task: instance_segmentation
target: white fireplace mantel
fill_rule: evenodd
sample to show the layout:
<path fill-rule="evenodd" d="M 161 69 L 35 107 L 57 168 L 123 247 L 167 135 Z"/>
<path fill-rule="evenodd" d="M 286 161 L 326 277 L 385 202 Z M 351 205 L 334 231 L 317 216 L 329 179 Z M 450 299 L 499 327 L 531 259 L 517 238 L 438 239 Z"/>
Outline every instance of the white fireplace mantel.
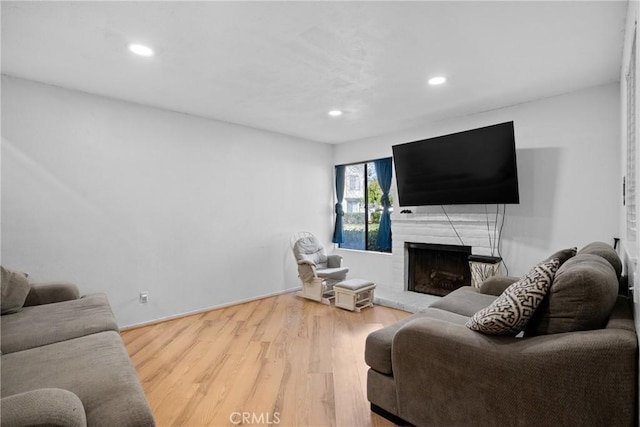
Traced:
<path fill-rule="evenodd" d="M 393 245 L 392 250 L 393 290 L 405 291 L 407 287 L 407 252 L 405 242 L 471 246 L 472 255 L 497 255 L 496 241 L 502 221 L 502 215 L 493 213 L 452 213 L 447 216 L 443 213 L 398 214 L 394 213 L 392 219 L 392 227 Z"/>

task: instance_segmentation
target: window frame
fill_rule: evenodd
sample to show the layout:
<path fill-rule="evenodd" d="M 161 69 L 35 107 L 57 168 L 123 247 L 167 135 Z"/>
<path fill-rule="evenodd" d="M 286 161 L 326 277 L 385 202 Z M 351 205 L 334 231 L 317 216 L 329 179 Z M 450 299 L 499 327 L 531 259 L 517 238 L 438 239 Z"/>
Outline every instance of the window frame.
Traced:
<path fill-rule="evenodd" d="M 392 158 L 392 156 L 388 156 L 369 160 L 338 164 L 334 166 L 343 166 L 347 168 L 351 166 L 363 165 L 364 170 L 363 172 L 362 187 L 364 194 L 364 213 L 365 217 L 364 224 L 364 249 L 358 249 L 345 247 L 341 246 L 345 243 L 338 243 L 338 248 L 344 250 L 350 250 L 364 252 L 370 252 L 384 254 L 392 254 L 390 252 L 368 249 L 369 243 L 369 197 L 368 168 L 369 166 L 375 168 L 374 162 L 381 159 Z M 395 187 L 392 180 L 392 184 L 389 190 L 389 196 L 393 201 L 395 198 Z M 348 177 L 345 181 L 345 186 L 349 188 L 351 179 L 355 175 L 347 175 Z M 356 184 L 356 191 L 359 191 L 360 186 Z M 348 202 L 345 195 L 344 200 L 348 207 Z M 393 209 L 393 205 L 389 208 Z M 390 217 L 391 223 L 392 225 L 392 220 Z"/>

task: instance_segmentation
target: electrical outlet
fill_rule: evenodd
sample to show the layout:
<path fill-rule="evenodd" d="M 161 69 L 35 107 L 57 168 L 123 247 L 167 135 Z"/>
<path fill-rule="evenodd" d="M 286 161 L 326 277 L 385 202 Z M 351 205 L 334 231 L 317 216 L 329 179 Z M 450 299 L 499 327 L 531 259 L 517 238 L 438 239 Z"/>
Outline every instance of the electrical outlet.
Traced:
<path fill-rule="evenodd" d="M 148 292 L 144 291 L 145 292 L 141 292 L 139 296 L 140 303 L 146 304 L 147 302 L 148 304 Z"/>

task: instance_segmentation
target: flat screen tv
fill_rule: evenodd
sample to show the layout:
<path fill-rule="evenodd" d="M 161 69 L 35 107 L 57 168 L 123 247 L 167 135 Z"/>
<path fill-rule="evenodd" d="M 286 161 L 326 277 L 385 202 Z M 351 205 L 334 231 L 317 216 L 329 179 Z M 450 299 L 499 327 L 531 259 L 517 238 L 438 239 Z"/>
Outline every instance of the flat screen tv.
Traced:
<path fill-rule="evenodd" d="M 519 195 L 513 121 L 490 126 L 393 146 L 393 154 L 400 206 L 452 205 L 467 204 L 519 204 Z"/>

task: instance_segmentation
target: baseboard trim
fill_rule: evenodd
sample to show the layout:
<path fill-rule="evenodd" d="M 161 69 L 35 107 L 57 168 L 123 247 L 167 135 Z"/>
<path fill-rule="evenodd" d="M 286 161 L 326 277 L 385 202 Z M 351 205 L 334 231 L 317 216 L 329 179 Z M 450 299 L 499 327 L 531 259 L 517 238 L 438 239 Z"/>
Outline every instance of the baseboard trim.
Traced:
<path fill-rule="evenodd" d="M 169 316 L 140 323 L 119 327 L 120 331 L 126 331 L 157 324 L 181 318 L 203 313 L 240 304 L 246 303 L 263 299 L 284 294 L 291 293 L 301 290 L 301 287 L 296 287 L 290 289 L 262 295 L 245 299 L 222 304 L 208 307 L 192 311 Z"/>

